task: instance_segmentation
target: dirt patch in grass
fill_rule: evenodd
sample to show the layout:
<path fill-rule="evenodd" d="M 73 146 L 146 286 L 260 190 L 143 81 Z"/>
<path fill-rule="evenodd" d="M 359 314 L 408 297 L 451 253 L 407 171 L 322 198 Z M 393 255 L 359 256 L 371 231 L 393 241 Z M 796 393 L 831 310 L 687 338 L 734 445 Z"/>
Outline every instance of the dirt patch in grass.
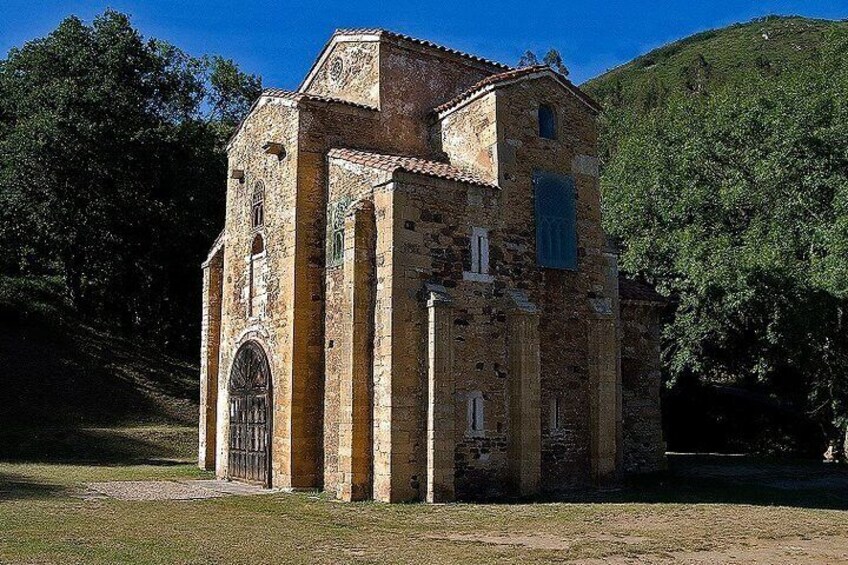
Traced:
<path fill-rule="evenodd" d="M 848 563 L 848 536 L 834 536 L 815 540 L 796 538 L 773 540 L 751 539 L 746 542 L 717 550 L 678 552 L 672 552 L 660 555 L 652 554 L 633 556 L 614 556 L 584 561 L 585 565 L 631 565 L 645 563 L 665 564 L 676 563 L 684 563 L 692 565 L 751 565 L 774 564 L 817 565 L 828 563 Z"/>
<path fill-rule="evenodd" d="M 151 481 L 117 481 L 91 482 L 83 484 L 86 490 L 80 494 L 81 498 L 86 499 L 111 498 L 121 500 L 152 501 L 179 500 L 202 500 L 227 496 L 246 496 L 262 494 L 270 494 L 278 491 L 257 486 L 220 480 Z"/>
<path fill-rule="evenodd" d="M 501 532 L 494 534 L 449 534 L 442 537 L 436 536 L 427 536 L 433 539 L 451 541 L 521 547 L 533 549 L 560 551 L 567 551 L 579 543 L 585 543 L 587 539 L 564 538 L 550 534 L 531 534 L 511 532 Z M 644 542 L 645 538 L 634 536 L 616 536 L 600 534 L 591 536 L 592 541 L 611 544 L 636 545 Z"/>

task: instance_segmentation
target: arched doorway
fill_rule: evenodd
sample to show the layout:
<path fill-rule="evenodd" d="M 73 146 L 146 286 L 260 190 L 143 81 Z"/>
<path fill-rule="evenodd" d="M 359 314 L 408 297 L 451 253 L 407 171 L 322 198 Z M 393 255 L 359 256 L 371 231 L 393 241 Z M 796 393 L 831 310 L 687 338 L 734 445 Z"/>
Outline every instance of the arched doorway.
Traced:
<path fill-rule="evenodd" d="M 270 486 L 271 402 L 271 381 L 270 368 L 267 357 L 259 344 L 252 340 L 239 347 L 231 372 L 229 386 L 229 445 L 228 474 L 229 478 Z"/>

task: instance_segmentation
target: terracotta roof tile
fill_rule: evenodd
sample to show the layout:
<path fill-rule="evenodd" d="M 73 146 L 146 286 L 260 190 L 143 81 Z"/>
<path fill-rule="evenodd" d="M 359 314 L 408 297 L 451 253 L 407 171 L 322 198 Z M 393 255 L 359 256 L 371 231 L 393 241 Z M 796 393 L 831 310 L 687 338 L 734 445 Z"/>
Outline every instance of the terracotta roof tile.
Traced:
<path fill-rule="evenodd" d="M 465 91 L 447 102 L 435 108 L 434 113 L 439 114 L 452 108 L 471 98 L 476 94 L 489 88 L 494 89 L 500 84 L 540 73 L 544 73 L 552 75 L 592 110 L 599 113 L 602 109 L 599 104 L 583 92 L 564 76 L 558 73 L 546 65 L 534 65 L 510 70 L 489 76 L 481 80 Z"/>
<path fill-rule="evenodd" d="M 630 300 L 661 303 L 667 303 L 668 299 L 660 294 L 650 285 L 646 283 L 628 278 L 623 275 L 619 275 L 619 297 L 623 300 Z"/>
<path fill-rule="evenodd" d="M 483 186 L 497 188 L 497 186 L 471 173 L 459 169 L 447 163 L 422 159 L 414 157 L 376 153 L 344 148 L 338 148 L 329 150 L 328 157 L 336 158 L 390 172 L 401 171 Z"/>
<path fill-rule="evenodd" d="M 442 52 L 462 57 L 473 61 L 491 66 L 500 69 L 511 69 L 509 65 L 504 64 L 437 44 L 427 40 L 418 39 L 407 35 L 379 28 L 343 28 L 336 30 L 334 35 L 375 35 L 407 41 L 426 47 L 438 50 Z"/>
<path fill-rule="evenodd" d="M 375 107 L 363 104 L 335 98 L 309 93 L 303 93 L 274 88 L 263 89 L 262 96 L 268 96 L 295 101 L 305 100 L 310 101 L 342 104 L 355 107 L 372 110 L 376 110 Z"/>

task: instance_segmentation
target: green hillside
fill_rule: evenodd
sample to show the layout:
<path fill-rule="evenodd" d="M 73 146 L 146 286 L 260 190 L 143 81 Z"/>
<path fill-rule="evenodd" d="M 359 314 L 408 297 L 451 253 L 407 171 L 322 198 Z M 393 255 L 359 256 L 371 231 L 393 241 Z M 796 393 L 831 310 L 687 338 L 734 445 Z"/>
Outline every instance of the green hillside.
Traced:
<path fill-rule="evenodd" d="M 837 28 L 848 29 L 848 20 L 836 21 L 791 17 L 770 16 L 745 23 L 700 33 L 654 50 L 585 83 L 583 88 L 609 109 L 620 108 L 647 109 L 661 104 L 670 94 L 696 92 L 700 89 L 711 89 L 727 84 L 738 84 L 752 75 L 773 75 L 804 66 L 814 59 L 827 33 Z"/>

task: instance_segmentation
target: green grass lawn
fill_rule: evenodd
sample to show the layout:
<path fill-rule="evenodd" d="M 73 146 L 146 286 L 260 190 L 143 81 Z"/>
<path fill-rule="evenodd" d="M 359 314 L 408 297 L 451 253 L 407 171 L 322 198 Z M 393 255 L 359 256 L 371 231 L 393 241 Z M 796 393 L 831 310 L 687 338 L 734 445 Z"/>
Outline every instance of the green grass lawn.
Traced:
<path fill-rule="evenodd" d="M 771 563 L 790 561 L 798 563 L 838 562 L 848 558 L 848 503 L 844 470 L 816 465 L 707 458 L 674 457 L 669 474 L 631 484 L 622 491 L 600 494 L 584 493 L 562 501 L 513 504 L 388 505 L 375 503 L 339 504 L 326 495 L 281 493 L 191 501 L 128 501 L 80 498 L 86 481 L 209 478 L 192 465 L 163 459 L 152 462 L 102 465 L 67 462 L 0 462 L 0 563 L 429 563 L 471 563 L 628 562 Z M 134 429 L 114 433 L 139 434 Z"/>

